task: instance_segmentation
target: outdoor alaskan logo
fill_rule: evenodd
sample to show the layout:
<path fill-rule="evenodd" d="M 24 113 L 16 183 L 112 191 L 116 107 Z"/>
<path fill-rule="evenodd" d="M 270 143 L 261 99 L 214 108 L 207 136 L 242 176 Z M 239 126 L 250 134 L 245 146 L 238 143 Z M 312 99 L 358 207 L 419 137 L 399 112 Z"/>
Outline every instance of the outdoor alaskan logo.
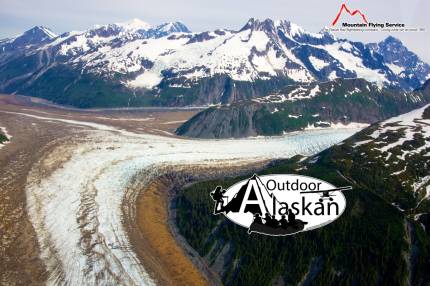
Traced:
<path fill-rule="evenodd" d="M 260 176 L 254 175 L 250 178 L 239 182 L 225 190 L 220 185 L 209 194 L 215 202 L 214 215 L 223 214 L 231 221 L 248 229 L 249 235 L 253 232 L 267 235 L 278 236 L 289 235 L 318 228 L 333 222 L 342 214 L 346 206 L 346 201 L 342 191 L 350 190 L 351 186 L 336 187 L 329 183 L 312 177 L 289 174 L 279 174 Z"/>

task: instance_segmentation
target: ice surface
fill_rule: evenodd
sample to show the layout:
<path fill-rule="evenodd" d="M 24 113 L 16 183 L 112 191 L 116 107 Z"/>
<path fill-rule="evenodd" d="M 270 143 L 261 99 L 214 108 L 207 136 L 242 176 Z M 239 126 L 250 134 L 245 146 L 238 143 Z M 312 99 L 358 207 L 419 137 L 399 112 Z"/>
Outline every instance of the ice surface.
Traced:
<path fill-rule="evenodd" d="M 138 180 L 144 185 L 157 176 L 162 174 L 165 167 L 169 166 L 205 164 L 214 166 L 227 163 L 231 165 L 276 158 L 287 158 L 299 154 L 309 156 L 341 141 L 358 131 L 361 128 L 331 129 L 298 132 L 278 137 L 263 137 L 233 140 L 195 140 L 172 138 L 146 134 L 136 134 L 100 124 L 32 115 L 21 113 L 39 120 L 60 121 L 69 124 L 91 128 L 86 134 L 85 141 L 74 148 L 69 160 L 47 177 L 40 176 L 36 168 L 31 172 L 26 189 L 28 213 L 37 235 L 41 250 L 41 257 L 47 266 L 48 274 L 48 285 L 151 285 L 155 283 L 138 260 L 130 244 L 125 228 L 122 204 L 126 202 L 126 206 L 133 208 L 135 195 L 130 187 L 131 181 Z"/>

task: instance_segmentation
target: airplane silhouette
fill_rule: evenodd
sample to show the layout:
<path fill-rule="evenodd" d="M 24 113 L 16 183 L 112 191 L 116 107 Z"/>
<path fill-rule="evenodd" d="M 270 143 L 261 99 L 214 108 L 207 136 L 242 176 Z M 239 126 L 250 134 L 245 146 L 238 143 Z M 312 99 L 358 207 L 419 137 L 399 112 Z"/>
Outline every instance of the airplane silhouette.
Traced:
<path fill-rule="evenodd" d="M 332 198 L 334 195 L 330 193 L 337 191 L 343 191 L 350 190 L 353 188 L 350 186 L 346 186 L 344 187 L 337 188 L 333 189 L 325 190 L 312 191 L 304 192 L 299 192 L 302 194 L 319 193 L 321 194 L 321 198 L 318 200 L 321 202 L 326 199 L 333 201 L 333 198 Z"/>

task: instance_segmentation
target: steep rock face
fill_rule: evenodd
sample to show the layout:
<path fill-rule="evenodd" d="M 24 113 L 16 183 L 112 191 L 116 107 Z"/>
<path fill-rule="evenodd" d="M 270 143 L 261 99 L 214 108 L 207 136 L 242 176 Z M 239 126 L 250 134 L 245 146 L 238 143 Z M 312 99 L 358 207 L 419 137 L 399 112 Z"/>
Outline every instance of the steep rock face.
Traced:
<path fill-rule="evenodd" d="M 301 130 L 307 128 L 346 127 L 350 124 L 363 123 L 369 124 L 406 112 L 430 102 L 429 81 L 422 88 L 412 92 L 402 92 L 386 89 L 382 89 L 361 79 L 352 79 L 350 80 L 338 80 L 331 82 L 288 87 L 279 93 L 248 101 L 244 101 L 225 106 L 212 107 L 199 113 L 177 129 L 176 134 L 185 136 L 207 138 L 224 138 L 260 135 L 280 135 L 286 132 Z"/>
<path fill-rule="evenodd" d="M 325 31 L 310 33 L 293 23 L 283 20 L 279 21 L 250 19 L 241 30 L 235 31 L 225 29 L 200 33 L 191 33 L 183 23 L 175 22 L 152 26 L 137 19 L 128 22 L 111 24 L 80 32 L 70 32 L 57 36 L 44 27 L 37 27 L 15 38 L 0 41 L 0 91 L 43 97 L 59 103 L 65 102 L 79 107 L 110 106 L 166 105 L 170 106 L 230 103 L 255 97 L 261 97 L 281 91 L 288 85 L 294 83 L 311 83 L 344 78 L 363 78 L 380 86 L 408 91 L 419 87 L 430 74 L 430 68 L 396 39 L 390 38 L 378 44 L 365 44 L 337 38 Z M 65 71 L 58 79 L 50 76 Z M 88 81 L 95 81 L 96 89 Z M 83 98 L 77 93 L 84 94 L 88 98 Z"/>
<path fill-rule="evenodd" d="M 262 108 L 261 104 L 240 104 L 240 103 L 232 106 L 224 107 L 212 107 L 204 112 L 200 112 L 180 127 L 177 129 L 177 134 L 191 137 L 206 138 L 225 138 L 253 136 L 257 135 L 257 133 L 253 118 L 256 112 Z"/>

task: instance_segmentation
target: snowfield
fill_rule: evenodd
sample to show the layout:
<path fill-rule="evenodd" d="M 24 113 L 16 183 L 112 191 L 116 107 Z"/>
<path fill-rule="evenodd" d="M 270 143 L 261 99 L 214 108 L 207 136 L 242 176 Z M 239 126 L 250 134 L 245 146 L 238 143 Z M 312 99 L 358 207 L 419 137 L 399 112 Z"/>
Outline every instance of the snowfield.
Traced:
<path fill-rule="evenodd" d="M 83 66 L 83 70 L 96 74 L 111 74 L 131 75 L 122 82 L 130 88 L 151 89 L 157 87 L 166 78 L 166 71 L 170 71 L 171 76 L 189 84 L 203 78 L 212 77 L 216 75 L 227 75 L 237 81 L 253 82 L 258 79 L 265 80 L 280 76 L 286 76 L 298 83 L 307 83 L 319 80 L 333 80 L 337 78 L 363 78 L 380 86 L 393 84 L 393 77 L 402 75 L 404 68 L 393 63 L 385 63 L 376 68 L 375 58 L 370 58 L 359 44 L 338 38 L 328 32 L 310 33 L 292 22 L 266 19 L 262 21 L 251 18 L 242 29 L 235 31 L 225 29 L 200 33 L 191 33 L 182 23 L 168 23 L 153 27 L 142 21 L 135 19 L 126 23 L 118 23 L 100 26 L 86 31 L 66 33 L 56 38 L 41 49 L 53 48 L 58 49 L 58 54 L 67 57 L 67 61 L 72 65 Z M 301 55 L 300 49 L 310 50 L 310 55 Z M 317 71 L 316 75 L 311 66 Z"/>
<path fill-rule="evenodd" d="M 34 167 L 27 180 L 26 190 L 28 213 L 37 235 L 41 250 L 41 257 L 46 265 L 48 273 L 48 285 L 152 285 L 156 282 L 149 276 L 135 254 L 127 236 L 124 224 L 124 209 L 132 215 L 138 191 L 131 185 L 137 181 L 144 185 L 163 173 L 166 167 L 201 165 L 219 166 L 250 163 L 273 158 L 288 158 L 298 154 L 312 155 L 330 146 L 338 143 L 360 130 L 359 128 L 314 130 L 291 134 L 280 137 L 263 137 L 234 140 L 192 140 L 144 134 L 137 134 L 101 124 L 22 114 L 39 120 L 58 121 L 77 127 L 82 127 L 82 137 L 79 143 L 60 147 Z M 58 165 L 52 172 L 46 172 L 46 168 Z"/>

